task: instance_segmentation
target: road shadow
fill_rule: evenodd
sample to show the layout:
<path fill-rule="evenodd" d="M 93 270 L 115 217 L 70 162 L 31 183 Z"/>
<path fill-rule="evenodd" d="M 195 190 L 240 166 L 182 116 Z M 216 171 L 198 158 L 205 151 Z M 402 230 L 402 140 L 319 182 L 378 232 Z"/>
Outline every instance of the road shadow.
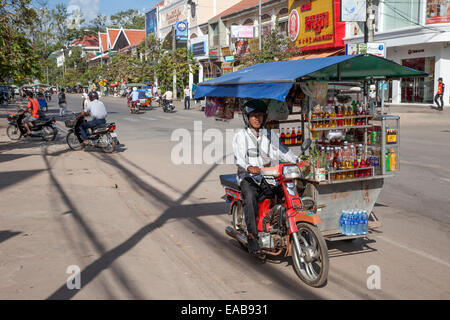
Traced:
<path fill-rule="evenodd" d="M 355 255 L 374 252 L 379 251 L 370 245 L 376 243 L 376 240 L 363 237 L 365 238 L 360 238 L 348 240 L 332 241 L 327 241 L 328 250 L 330 259 L 337 257 Z"/>
<path fill-rule="evenodd" d="M 4 154 L 0 153 L 0 163 L 4 162 L 11 161 L 23 158 L 30 156 L 29 154 Z"/>
<path fill-rule="evenodd" d="M 1 243 L 9 239 L 22 233 L 23 232 L 17 231 L 18 232 L 7 230 L 0 230 L 0 243 Z"/>
<path fill-rule="evenodd" d="M 46 171 L 46 169 L 38 169 L 36 170 L 20 170 L 16 171 L 0 172 L 0 190 L 11 186 L 24 181 L 31 178 L 36 175 Z"/>

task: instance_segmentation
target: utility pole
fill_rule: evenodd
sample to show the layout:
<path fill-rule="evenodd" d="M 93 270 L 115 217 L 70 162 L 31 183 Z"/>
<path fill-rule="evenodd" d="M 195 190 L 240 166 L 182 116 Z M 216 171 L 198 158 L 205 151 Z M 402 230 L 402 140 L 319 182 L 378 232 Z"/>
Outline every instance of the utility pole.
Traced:
<path fill-rule="evenodd" d="M 367 0 L 366 5 L 366 22 L 364 26 L 364 40 L 365 44 L 374 42 L 374 34 L 375 28 L 374 24 L 375 20 L 373 0 Z"/>
<path fill-rule="evenodd" d="M 176 45 L 176 36 L 175 27 L 176 26 L 172 25 L 172 52 L 174 57 L 175 57 Z M 176 84 L 177 86 L 176 72 L 176 68 L 174 68 L 173 73 L 173 99 L 175 100 L 177 97 L 177 91 Z"/>
<path fill-rule="evenodd" d="M 258 16 L 259 36 L 259 51 L 261 51 L 262 47 L 262 33 L 261 16 L 261 0 L 259 0 L 259 12 Z"/>

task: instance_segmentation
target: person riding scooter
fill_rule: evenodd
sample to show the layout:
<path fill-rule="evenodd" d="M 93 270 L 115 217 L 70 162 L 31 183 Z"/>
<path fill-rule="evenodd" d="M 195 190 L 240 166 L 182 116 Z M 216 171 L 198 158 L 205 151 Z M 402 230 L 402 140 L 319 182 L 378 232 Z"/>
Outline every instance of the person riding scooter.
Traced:
<path fill-rule="evenodd" d="M 95 91 L 91 91 L 88 96 L 90 101 L 85 108 L 78 117 L 83 117 L 89 115 L 93 118 L 93 120 L 85 122 L 80 125 L 80 134 L 84 144 L 86 145 L 90 142 L 88 140 L 87 129 L 92 128 L 106 123 L 106 119 L 107 113 L 105 105 L 100 101 L 98 99 L 98 93 Z"/>
<path fill-rule="evenodd" d="M 137 87 L 133 87 L 133 90 L 130 95 L 131 100 L 131 104 L 130 106 L 131 108 L 135 108 L 135 104 L 139 101 L 139 93 Z"/>
<path fill-rule="evenodd" d="M 23 119 L 23 123 L 25 128 L 27 131 L 27 135 L 31 134 L 30 126 L 32 125 L 31 122 L 34 121 L 38 120 L 40 117 L 39 113 L 40 109 L 40 106 L 38 100 L 34 97 L 34 93 L 30 91 L 26 91 L 26 96 L 29 102 L 28 101 L 27 110 L 23 111 L 25 112 L 30 111 L 31 115 L 28 116 Z"/>
<path fill-rule="evenodd" d="M 279 135 L 275 132 L 264 128 L 267 117 L 267 106 L 262 100 L 254 99 L 245 103 L 243 113 L 242 112 L 246 128 L 238 131 L 235 135 L 233 141 L 233 148 L 237 166 L 238 166 L 238 179 L 244 200 L 244 205 L 243 207 L 248 234 L 247 239 L 249 252 L 254 255 L 259 256 L 263 253 L 259 246 L 257 237 L 258 233 L 256 223 L 256 218 L 258 210 L 258 200 L 260 196 L 264 191 L 261 186 L 262 178 L 260 174 L 263 167 L 270 167 L 275 162 L 279 161 L 296 163 L 301 161 L 298 157 L 291 152 L 285 145 L 279 143 Z M 310 165 L 306 161 L 304 165 Z"/>

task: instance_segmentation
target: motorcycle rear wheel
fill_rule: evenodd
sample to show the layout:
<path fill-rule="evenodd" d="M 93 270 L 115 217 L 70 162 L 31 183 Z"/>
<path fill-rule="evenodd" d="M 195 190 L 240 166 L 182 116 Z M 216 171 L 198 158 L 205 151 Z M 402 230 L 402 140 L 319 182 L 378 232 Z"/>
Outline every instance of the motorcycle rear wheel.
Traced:
<path fill-rule="evenodd" d="M 109 143 L 108 144 L 106 147 L 102 147 L 103 152 L 108 153 L 112 153 L 115 149 L 116 144 L 114 140 L 110 135 L 111 134 L 108 134 L 104 135 L 108 140 Z"/>
<path fill-rule="evenodd" d="M 329 259 L 327 246 L 325 241 L 317 227 L 307 223 L 297 223 L 297 234 L 302 253 L 303 263 L 300 259 L 300 254 L 293 236 L 291 236 L 292 258 L 295 271 L 301 280 L 308 285 L 314 287 L 320 287 L 326 284 L 328 276 L 329 266 Z"/>
<path fill-rule="evenodd" d="M 245 216 L 243 211 L 243 207 L 241 202 L 236 202 L 236 203 L 232 208 L 232 225 L 235 230 L 246 235 L 247 235 L 247 227 L 245 221 Z M 246 246 L 239 241 L 238 240 L 239 245 L 243 248 L 247 250 L 247 246 Z"/>
<path fill-rule="evenodd" d="M 42 129 L 43 133 L 43 137 L 42 135 L 43 140 L 48 141 L 54 141 L 55 139 L 57 134 L 57 130 L 54 128 L 50 126 L 44 126 Z"/>
<path fill-rule="evenodd" d="M 66 141 L 71 150 L 77 151 L 81 150 L 83 147 L 78 138 L 75 134 L 74 132 L 69 132 L 66 137 Z"/>
<path fill-rule="evenodd" d="M 7 136 L 12 140 L 18 140 L 21 138 L 22 134 L 18 127 L 13 125 L 9 125 L 7 128 L 6 133 L 7 131 Z"/>

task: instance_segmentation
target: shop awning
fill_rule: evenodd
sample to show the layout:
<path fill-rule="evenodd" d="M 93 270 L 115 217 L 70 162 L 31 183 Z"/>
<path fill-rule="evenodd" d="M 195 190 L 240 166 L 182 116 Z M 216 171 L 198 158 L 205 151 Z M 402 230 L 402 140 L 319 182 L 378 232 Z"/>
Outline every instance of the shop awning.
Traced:
<path fill-rule="evenodd" d="M 259 64 L 200 83 L 197 87 L 194 98 L 198 99 L 206 96 L 217 97 L 264 98 L 284 101 L 289 91 L 295 82 L 311 80 L 322 81 L 355 81 L 367 79 L 383 79 L 407 77 L 420 77 L 427 76 L 426 73 L 402 66 L 394 62 L 377 56 L 359 54 L 361 55 L 349 55 L 310 59 L 264 63 Z"/>
<path fill-rule="evenodd" d="M 339 55 L 341 55 L 345 53 L 345 48 L 338 48 L 340 49 L 329 50 L 321 52 L 310 53 L 306 53 L 299 56 L 297 56 L 286 60 L 292 61 L 291 60 L 313 59 L 317 58 L 328 57 Z"/>

